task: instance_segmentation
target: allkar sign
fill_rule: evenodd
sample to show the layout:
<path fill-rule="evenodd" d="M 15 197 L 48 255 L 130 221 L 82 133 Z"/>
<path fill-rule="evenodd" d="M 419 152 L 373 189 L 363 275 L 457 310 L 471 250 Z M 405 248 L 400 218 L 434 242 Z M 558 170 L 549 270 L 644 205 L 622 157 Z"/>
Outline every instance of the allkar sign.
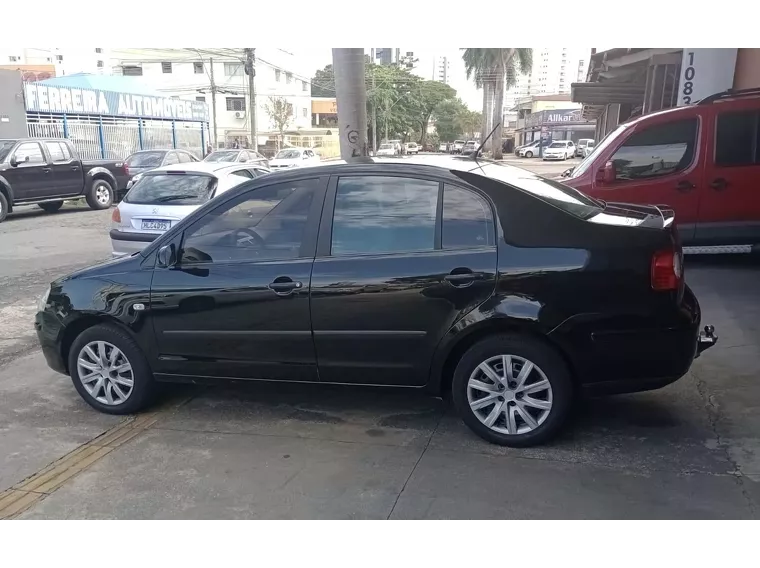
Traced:
<path fill-rule="evenodd" d="M 75 114 L 102 115 L 141 118 L 170 119 L 192 121 L 208 121 L 208 108 L 205 102 L 183 100 L 164 97 L 145 96 L 125 93 L 68 87 L 57 87 L 34 83 L 25 83 L 24 88 L 26 111 Z"/>

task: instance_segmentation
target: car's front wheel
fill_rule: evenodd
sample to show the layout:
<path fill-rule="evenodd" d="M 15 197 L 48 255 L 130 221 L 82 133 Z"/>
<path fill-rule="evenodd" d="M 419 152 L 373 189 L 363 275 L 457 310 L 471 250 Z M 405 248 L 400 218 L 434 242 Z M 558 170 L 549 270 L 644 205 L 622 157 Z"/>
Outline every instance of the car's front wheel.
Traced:
<path fill-rule="evenodd" d="M 101 324 L 87 329 L 74 340 L 69 353 L 69 372 L 76 389 L 85 401 L 96 409 L 109 414 L 130 414 L 145 408 L 152 400 L 155 388 L 152 372 L 144 355 L 134 340 L 124 331 L 113 325 Z"/>
<path fill-rule="evenodd" d="M 562 359 L 551 347 L 531 338 L 509 334 L 501 334 L 479 341 L 466 352 L 457 365 L 452 382 L 452 396 L 459 415 L 474 432 L 487 441 L 505 446 L 524 447 L 544 443 L 556 435 L 566 421 L 573 399 L 572 381 L 568 370 Z"/>
<path fill-rule="evenodd" d="M 525 157 L 530 158 L 534 157 L 533 156 L 533 152 L 529 151 L 525 153 Z"/>

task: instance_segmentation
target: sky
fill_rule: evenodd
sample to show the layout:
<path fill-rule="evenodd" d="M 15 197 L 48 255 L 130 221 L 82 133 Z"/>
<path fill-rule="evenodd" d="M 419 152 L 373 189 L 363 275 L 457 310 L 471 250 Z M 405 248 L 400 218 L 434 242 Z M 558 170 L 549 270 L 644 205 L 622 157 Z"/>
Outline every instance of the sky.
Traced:
<path fill-rule="evenodd" d="M 456 89 L 458 95 L 471 110 L 480 111 L 483 105 L 483 91 L 476 88 L 473 81 L 467 80 L 462 59 L 462 52 L 457 47 L 411 47 L 402 49 L 406 51 L 413 51 L 417 60 L 418 74 L 423 75 L 428 79 L 432 79 L 433 69 L 433 61 L 436 55 L 448 57 L 451 65 L 451 87 Z M 298 72 L 304 77 L 313 77 L 316 71 L 332 63 L 332 47 L 294 47 L 287 50 L 294 55 L 299 67 Z M 607 51 L 610 47 L 598 47 L 596 51 Z M 370 48 L 365 48 L 366 53 L 370 53 Z"/>

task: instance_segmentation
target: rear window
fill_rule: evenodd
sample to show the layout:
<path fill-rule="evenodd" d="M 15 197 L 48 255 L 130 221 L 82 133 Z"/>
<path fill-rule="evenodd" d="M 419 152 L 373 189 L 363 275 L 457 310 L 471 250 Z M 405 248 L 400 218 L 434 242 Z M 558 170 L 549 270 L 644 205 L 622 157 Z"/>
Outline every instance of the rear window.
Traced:
<path fill-rule="evenodd" d="M 489 178 L 517 188 L 559 208 L 566 212 L 582 219 L 587 219 L 604 210 L 604 204 L 562 183 L 535 175 L 529 172 L 501 164 L 497 162 L 480 163 L 480 170 L 474 169 L 471 173 L 483 175 Z M 453 170 L 453 173 L 458 175 L 461 173 Z"/>
<path fill-rule="evenodd" d="M 210 162 L 234 162 L 237 160 L 239 153 L 238 151 L 220 151 L 218 152 L 214 152 L 207 156 L 203 161 Z"/>
<path fill-rule="evenodd" d="M 153 167 L 160 167 L 166 152 L 156 152 L 143 152 L 134 154 L 126 160 L 126 164 L 130 167 L 138 168 Z"/>
<path fill-rule="evenodd" d="M 212 196 L 217 184 L 217 178 L 210 175 L 199 174 L 165 173 L 151 174 L 149 173 L 140 179 L 133 187 L 124 198 L 125 202 L 135 204 L 160 204 L 183 205 L 198 205 L 206 202 Z"/>

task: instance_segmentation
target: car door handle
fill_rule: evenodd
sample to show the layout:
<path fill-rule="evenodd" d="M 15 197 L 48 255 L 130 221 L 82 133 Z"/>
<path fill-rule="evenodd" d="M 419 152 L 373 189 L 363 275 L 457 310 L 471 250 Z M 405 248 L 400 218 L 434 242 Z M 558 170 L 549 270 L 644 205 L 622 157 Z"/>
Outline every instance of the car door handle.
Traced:
<path fill-rule="evenodd" d="M 692 183 L 686 180 L 685 180 L 678 182 L 676 185 L 676 189 L 681 192 L 688 192 L 694 189 L 695 189 L 696 186 Z"/>
<path fill-rule="evenodd" d="M 718 191 L 722 191 L 726 189 L 728 185 L 728 181 L 723 178 L 717 178 L 710 183 L 710 187 L 715 190 Z"/>
<path fill-rule="evenodd" d="M 449 274 L 444 277 L 444 280 L 450 283 L 451 285 L 460 287 L 468 285 L 477 280 L 483 279 L 485 275 L 482 273 L 477 273 L 467 269 L 457 269 L 457 271 Z"/>
<path fill-rule="evenodd" d="M 277 294 L 283 296 L 290 295 L 294 290 L 301 289 L 303 285 L 301 281 L 294 281 L 288 277 L 279 277 L 267 286 Z"/>
<path fill-rule="evenodd" d="M 79 167 L 77 166 L 71 166 L 71 170 L 74 171 L 78 171 L 79 169 Z"/>
<path fill-rule="evenodd" d="M 43 168 L 42 171 L 43 173 L 47 174 L 51 172 L 52 171 L 51 168 Z"/>

